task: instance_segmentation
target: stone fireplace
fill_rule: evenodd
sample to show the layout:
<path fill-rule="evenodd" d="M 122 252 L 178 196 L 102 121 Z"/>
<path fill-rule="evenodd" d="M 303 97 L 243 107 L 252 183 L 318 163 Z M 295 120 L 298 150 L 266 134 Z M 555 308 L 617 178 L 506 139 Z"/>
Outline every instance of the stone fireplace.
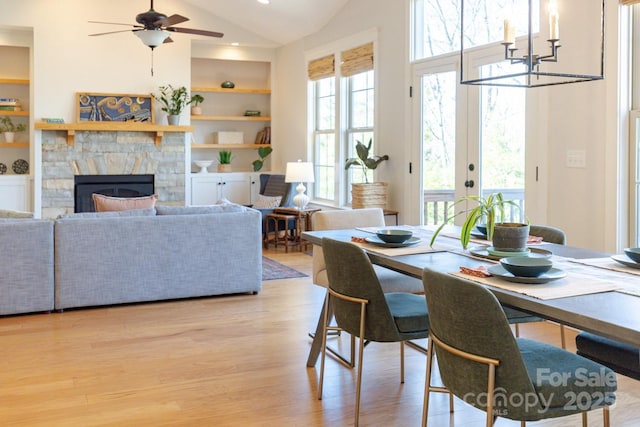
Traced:
<path fill-rule="evenodd" d="M 156 145 L 153 133 L 133 131 L 76 131 L 73 145 L 68 145 L 67 132 L 46 130 L 42 134 L 42 218 L 51 218 L 74 212 L 74 191 L 75 177 L 79 175 L 153 175 L 155 184 L 155 192 L 158 196 L 158 204 L 169 205 L 185 205 L 185 134 L 180 132 L 165 133 L 160 144 Z"/>

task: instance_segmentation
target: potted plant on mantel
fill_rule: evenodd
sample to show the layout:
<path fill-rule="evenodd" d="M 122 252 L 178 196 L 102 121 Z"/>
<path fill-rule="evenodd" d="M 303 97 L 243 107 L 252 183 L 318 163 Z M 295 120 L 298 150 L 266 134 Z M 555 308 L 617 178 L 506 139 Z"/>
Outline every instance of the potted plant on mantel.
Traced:
<path fill-rule="evenodd" d="M 504 222 L 505 217 L 505 210 L 507 206 L 513 206 L 520 209 L 519 205 L 511 200 L 504 200 L 503 193 L 492 193 L 486 197 L 474 196 L 465 196 L 455 202 L 450 208 L 469 201 L 475 202 L 476 206 L 468 210 L 456 213 L 452 218 L 463 214 L 467 215 L 460 232 L 461 245 L 466 249 L 470 240 L 472 231 L 482 220 L 486 227 L 487 240 L 492 241 L 495 249 L 499 251 L 515 251 L 524 249 L 529 235 L 529 224 Z M 432 246 L 441 231 L 447 224 L 443 223 L 436 229 L 430 243 Z"/>
<path fill-rule="evenodd" d="M 169 125 L 179 125 L 179 118 L 184 108 L 192 102 L 192 98 L 190 99 L 188 95 L 187 89 L 184 85 L 175 89 L 171 84 L 159 87 L 159 95 L 151 93 L 152 97 L 162 104 L 161 110 L 167 112 Z"/>
<path fill-rule="evenodd" d="M 10 116 L 4 116 L 0 118 L 0 131 L 3 132 L 5 141 L 9 143 L 13 143 L 15 138 L 15 133 L 22 132 L 26 131 L 26 127 L 24 123 L 14 124 Z"/>
<path fill-rule="evenodd" d="M 369 182 L 367 174 L 369 170 L 375 170 L 381 162 L 389 159 L 389 155 L 378 156 L 369 154 L 372 146 L 372 138 L 366 145 L 359 141 L 356 141 L 356 151 L 357 157 L 347 159 L 345 166 L 345 171 L 353 166 L 358 166 L 362 168 L 362 173 L 365 183 L 352 183 L 352 209 L 378 207 L 383 209 L 386 208 L 387 198 L 387 182 Z"/>

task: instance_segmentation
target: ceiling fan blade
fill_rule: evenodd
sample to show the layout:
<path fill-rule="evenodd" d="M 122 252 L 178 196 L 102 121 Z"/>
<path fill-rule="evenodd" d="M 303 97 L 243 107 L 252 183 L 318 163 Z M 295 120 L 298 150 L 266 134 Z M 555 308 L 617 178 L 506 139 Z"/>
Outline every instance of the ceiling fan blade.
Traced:
<path fill-rule="evenodd" d="M 89 36 L 99 36 L 111 34 L 127 32 L 136 31 L 138 30 L 132 29 L 134 30 L 128 29 L 130 30 L 122 30 L 106 32 L 99 33 L 89 34 Z"/>
<path fill-rule="evenodd" d="M 167 27 L 165 30 L 173 32 L 184 33 L 213 37 L 223 37 L 224 35 L 223 33 L 204 30 L 176 27 Z"/>
<path fill-rule="evenodd" d="M 180 15 L 174 14 L 164 19 L 160 19 L 154 22 L 154 26 L 158 27 L 159 26 L 170 26 L 189 21 L 189 18 Z"/>
<path fill-rule="evenodd" d="M 104 24 L 113 25 L 117 25 L 133 27 L 139 27 L 139 25 L 132 24 L 118 23 L 109 22 L 97 21 L 88 21 L 89 23 Z"/>
<path fill-rule="evenodd" d="M 167 37 L 164 41 L 163 43 L 171 43 L 174 41 L 169 37 Z"/>

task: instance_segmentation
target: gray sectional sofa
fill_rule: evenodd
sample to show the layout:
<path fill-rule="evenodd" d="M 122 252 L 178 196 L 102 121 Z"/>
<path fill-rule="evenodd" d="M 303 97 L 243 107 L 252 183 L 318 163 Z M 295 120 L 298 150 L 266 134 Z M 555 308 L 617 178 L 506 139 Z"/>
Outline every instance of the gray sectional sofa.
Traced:
<path fill-rule="evenodd" d="M 158 207 L 154 209 L 136 211 L 72 214 L 54 221 L 40 220 L 0 220 L 0 241 L 6 241 L 5 232 L 11 232 L 11 241 L 22 242 L 23 247 L 12 259 L 12 266 L 2 263 L 5 274 L 0 277 L 0 288 L 11 290 L 0 294 L 0 314 L 8 314 L 170 299 L 238 293 L 258 293 L 261 289 L 261 216 L 258 211 L 238 205 L 229 204 L 201 207 Z M 18 287 L 13 278 L 25 276 Z"/>

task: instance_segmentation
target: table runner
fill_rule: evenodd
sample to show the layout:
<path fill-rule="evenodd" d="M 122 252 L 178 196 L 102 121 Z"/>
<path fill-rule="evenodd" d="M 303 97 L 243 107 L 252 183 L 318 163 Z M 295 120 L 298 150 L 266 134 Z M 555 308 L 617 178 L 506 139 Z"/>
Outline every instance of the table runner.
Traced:
<path fill-rule="evenodd" d="M 570 259 L 571 262 L 582 264 L 598 268 L 630 274 L 636 276 L 640 276 L 640 269 L 635 269 L 621 264 L 608 257 L 602 258 L 578 259 Z M 638 296 L 640 296 L 640 281 L 633 278 L 629 280 L 620 279 L 620 288 L 616 291 Z"/>
<path fill-rule="evenodd" d="M 433 232 L 419 226 L 414 226 L 405 225 L 401 226 L 385 227 L 385 229 L 390 228 L 408 230 L 412 231 L 414 236 L 420 238 L 420 242 L 411 246 L 396 248 L 387 248 L 366 242 L 357 244 L 370 252 L 391 257 L 396 256 L 447 251 L 460 248 L 459 240 L 449 238 L 441 239 L 435 243 L 433 247 L 429 245 Z M 358 227 L 355 229 L 364 232 L 374 236 L 378 230 L 384 227 Z M 363 237 L 362 234 L 356 237 Z"/>

